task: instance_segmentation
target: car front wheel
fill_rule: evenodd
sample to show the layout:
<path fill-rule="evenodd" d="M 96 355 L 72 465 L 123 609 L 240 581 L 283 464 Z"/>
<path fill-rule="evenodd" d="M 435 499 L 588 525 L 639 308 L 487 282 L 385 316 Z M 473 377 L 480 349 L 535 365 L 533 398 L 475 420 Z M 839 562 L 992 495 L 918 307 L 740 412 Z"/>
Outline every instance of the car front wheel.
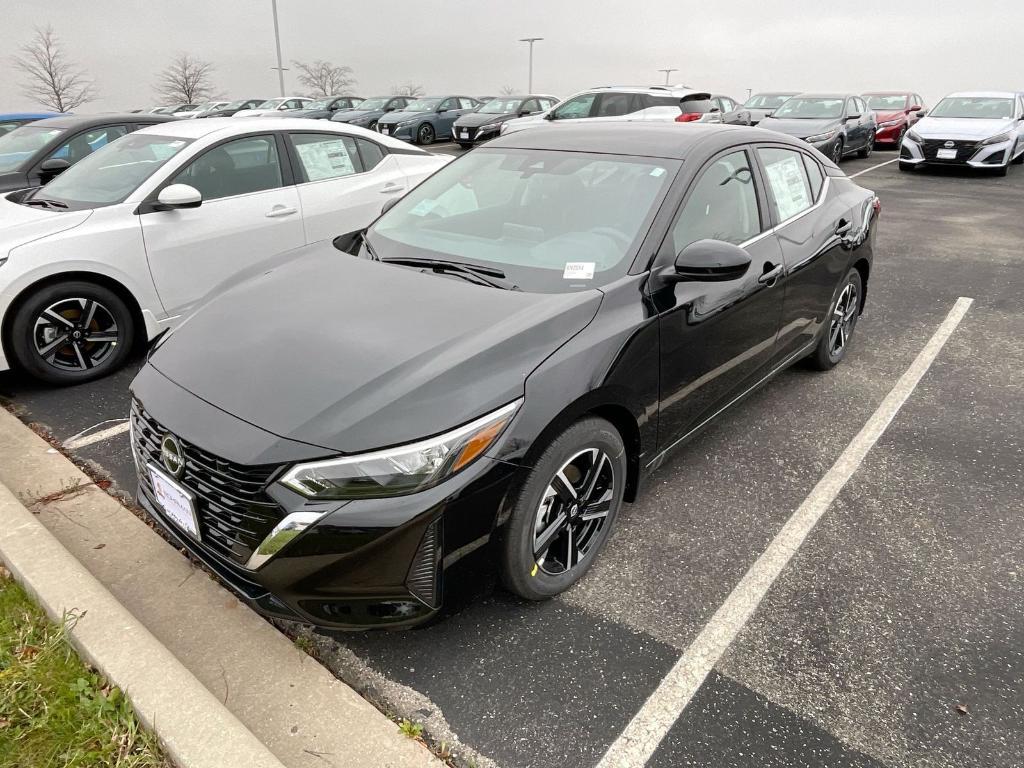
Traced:
<path fill-rule="evenodd" d="M 435 137 L 435 133 L 433 127 L 429 123 L 425 123 L 418 128 L 416 135 L 416 143 L 420 145 L 429 145 L 433 143 Z"/>
<path fill-rule="evenodd" d="M 829 155 L 830 159 L 837 165 L 841 163 L 844 153 L 844 146 L 842 138 L 837 139 Z"/>
<path fill-rule="evenodd" d="M 101 285 L 82 281 L 67 281 L 46 286 L 34 293 L 17 308 L 11 328 L 10 347 L 21 368 L 34 377 L 51 384 L 70 385 L 102 377 L 121 367 L 131 350 L 134 337 L 133 317 L 126 303 L 116 293 Z"/>
<path fill-rule="evenodd" d="M 601 418 L 588 417 L 572 425 L 551 442 L 534 464 L 518 493 L 504 536 L 502 551 L 502 575 L 505 586 L 514 593 L 529 600 L 548 599 L 568 589 L 585 574 L 606 542 L 622 503 L 627 470 L 625 449 L 621 437 L 613 425 Z"/>

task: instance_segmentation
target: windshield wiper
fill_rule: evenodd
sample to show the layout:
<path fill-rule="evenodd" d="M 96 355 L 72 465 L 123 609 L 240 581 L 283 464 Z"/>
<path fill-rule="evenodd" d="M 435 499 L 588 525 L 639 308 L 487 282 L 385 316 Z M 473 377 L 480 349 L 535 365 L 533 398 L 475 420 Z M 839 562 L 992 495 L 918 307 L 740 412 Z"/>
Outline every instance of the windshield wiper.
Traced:
<path fill-rule="evenodd" d="M 68 205 L 60 201 L 43 198 L 33 198 L 22 201 L 24 205 L 36 205 L 49 208 L 67 209 Z"/>
<path fill-rule="evenodd" d="M 379 261 L 407 266 L 428 268 L 437 272 L 447 272 L 464 276 L 477 283 L 505 290 L 519 291 L 519 287 L 505 278 L 505 273 L 499 269 L 451 261 L 410 257 L 412 258 L 390 258 L 378 259 Z"/>

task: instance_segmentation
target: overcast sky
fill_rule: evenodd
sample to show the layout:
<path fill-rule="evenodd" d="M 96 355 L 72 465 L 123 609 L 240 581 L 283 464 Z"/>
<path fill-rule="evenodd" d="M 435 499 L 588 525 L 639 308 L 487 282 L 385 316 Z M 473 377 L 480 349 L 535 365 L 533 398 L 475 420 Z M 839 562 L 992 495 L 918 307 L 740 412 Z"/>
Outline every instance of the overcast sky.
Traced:
<path fill-rule="evenodd" d="M 886 0 L 832 3 L 819 0 L 720 0 L 716 3 L 655 0 L 610 3 L 591 0 L 434 0 L 431 4 L 401 0 L 278 0 L 284 60 L 322 58 L 354 68 L 359 96 L 387 94 L 393 85 L 414 81 L 432 94 L 490 95 L 506 85 L 527 89 L 527 45 L 515 41 L 528 35 L 545 37 L 535 48 L 534 91 L 562 96 L 594 85 L 662 83 L 661 67 L 679 68 L 671 80 L 745 99 L 747 90 L 917 90 L 931 102 L 954 90 L 983 89 L 1024 90 L 1024 3 L 1020 0 L 925 0 L 915 3 Z M 176 52 L 187 52 L 216 64 L 215 83 L 222 96 L 243 98 L 278 96 L 270 0 L 177 0 L 167 3 L 132 0 L 0 0 L 0 56 L 7 56 L 31 37 L 35 25 L 53 24 L 69 55 L 93 76 L 101 98 L 78 112 L 140 108 L 160 103 L 151 90 L 157 74 Z M 34 107 L 19 92 L 17 75 L 5 65 L 0 82 L 0 113 Z M 300 93 L 291 71 L 287 73 L 287 91 Z"/>

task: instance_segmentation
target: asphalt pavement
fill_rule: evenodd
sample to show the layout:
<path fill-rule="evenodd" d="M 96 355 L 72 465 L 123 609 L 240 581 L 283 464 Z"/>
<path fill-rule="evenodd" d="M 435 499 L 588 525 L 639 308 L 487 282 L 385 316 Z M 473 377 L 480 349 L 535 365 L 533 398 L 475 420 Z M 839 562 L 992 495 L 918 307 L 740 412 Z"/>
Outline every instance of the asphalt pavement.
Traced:
<path fill-rule="evenodd" d="M 738 406 L 664 465 L 637 503 L 627 506 L 592 573 L 565 596 L 543 604 L 523 604 L 496 587 L 486 549 L 460 563 L 444 617 L 427 628 L 401 633 L 321 634 L 321 659 L 385 708 L 429 723 L 443 718 L 462 741 L 500 766 L 593 766 L 604 754 L 926 345 L 960 296 L 975 301 L 917 387 L 661 742 L 648 765 L 762 768 L 778 766 L 1019 766 L 1024 752 L 1024 454 L 1024 315 L 1021 302 L 1024 229 L 1024 168 L 1013 167 L 1007 179 L 959 172 L 898 172 L 892 153 L 877 152 L 869 160 L 849 159 L 842 168 L 880 196 L 883 208 L 867 304 L 846 361 L 827 375 L 796 367 Z M 116 431 L 129 410 L 126 388 L 138 364 L 106 379 L 64 391 L 44 388 L 13 374 L 0 374 L 0 393 L 65 442 L 91 427 Z M 135 487 L 126 432 L 76 449 L 75 455 L 99 463 L 124 490 Z"/>

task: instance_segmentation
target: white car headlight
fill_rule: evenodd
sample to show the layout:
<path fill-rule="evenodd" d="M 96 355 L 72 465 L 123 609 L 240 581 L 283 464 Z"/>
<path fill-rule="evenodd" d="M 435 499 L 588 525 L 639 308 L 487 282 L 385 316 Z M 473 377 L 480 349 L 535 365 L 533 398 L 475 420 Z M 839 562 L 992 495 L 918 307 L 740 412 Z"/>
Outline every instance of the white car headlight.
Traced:
<path fill-rule="evenodd" d="M 297 465 L 291 468 L 279 482 L 285 486 L 308 498 L 327 500 L 370 498 L 410 494 L 433 486 L 461 470 L 478 458 L 491 446 L 510 421 L 522 401 L 518 400 L 442 435 L 412 444 L 374 452 Z"/>
<path fill-rule="evenodd" d="M 820 143 L 832 139 L 837 133 L 839 129 L 834 129 L 825 133 L 807 137 L 805 141 L 809 143 Z"/>
<path fill-rule="evenodd" d="M 1009 141 L 1013 138 L 1013 134 L 1009 131 L 989 138 L 980 143 L 987 145 L 997 144 Z"/>
<path fill-rule="evenodd" d="M 913 130 L 909 130 L 905 135 L 905 140 L 910 140 L 916 143 L 921 144 L 922 140 L 920 136 L 917 132 Z"/>

